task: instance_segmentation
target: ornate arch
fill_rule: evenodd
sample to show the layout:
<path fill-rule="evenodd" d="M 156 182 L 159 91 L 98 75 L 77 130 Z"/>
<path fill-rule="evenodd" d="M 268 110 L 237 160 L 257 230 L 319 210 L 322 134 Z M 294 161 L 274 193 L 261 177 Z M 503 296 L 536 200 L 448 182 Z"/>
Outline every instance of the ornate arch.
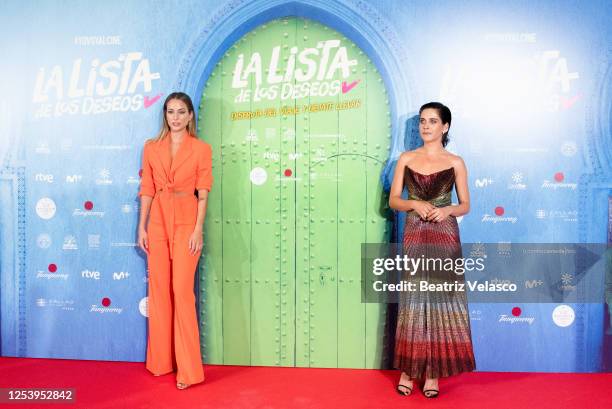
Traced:
<path fill-rule="evenodd" d="M 297 16 L 317 21 L 343 34 L 366 52 L 381 74 L 388 94 L 391 120 L 391 144 L 390 157 L 394 157 L 404 149 L 403 127 L 399 118 L 411 108 L 409 79 L 412 70 L 404 48 L 396 35 L 393 27 L 366 1 L 356 0 L 341 3 L 319 0 L 302 1 L 298 0 L 233 0 L 222 6 L 201 29 L 197 36 L 180 62 L 175 88 L 185 92 L 200 100 L 207 80 L 217 62 L 233 43 L 258 26 L 274 19 L 289 16 Z"/>

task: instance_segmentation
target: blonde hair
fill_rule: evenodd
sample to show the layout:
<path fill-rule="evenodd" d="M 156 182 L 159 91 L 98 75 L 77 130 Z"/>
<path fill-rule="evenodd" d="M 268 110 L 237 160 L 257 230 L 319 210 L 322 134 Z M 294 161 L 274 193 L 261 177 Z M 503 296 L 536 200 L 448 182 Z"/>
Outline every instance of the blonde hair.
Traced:
<path fill-rule="evenodd" d="M 147 142 L 153 142 L 160 141 L 170 132 L 170 128 L 168 124 L 166 116 L 168 102 L 175 99 L 182 101 L 187 106 L 188 112 L 193 114 L 192 118 L 187 125 L 186 129 L 189 135 L 195 138 L 197 130 L 196 128 L 194 108 L 191 98 L 186 94 L 182 92 L 175 92 L 168 95 L 163 105 L 162 118 L 162 122 L 161 127 L 157 135 L 153 138 L 148 140 Z"/>

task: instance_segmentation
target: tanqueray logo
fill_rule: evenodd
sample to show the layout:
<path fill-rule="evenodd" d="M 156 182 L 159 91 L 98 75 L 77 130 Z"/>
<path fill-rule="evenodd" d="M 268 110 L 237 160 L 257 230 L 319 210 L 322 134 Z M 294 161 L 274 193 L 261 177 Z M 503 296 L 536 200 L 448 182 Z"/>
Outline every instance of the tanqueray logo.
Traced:
<path fill-rule="evenodd" d="M 341 45 L 341 40 L 320 41 L 315 47 L 301 49 L 295 46 L 290 49 L 284 72 L 279 69 L 281 46 L 273 47 L 269 61 L 262 61 L 262 56 L 260 52 L 254 52 L 247 59 L 243 53 L 238 56 L 233 72 L 232 88 L 240 90 L 239 94 L 234 98 L 236 103 L 252 101 L 274 100 L 280 97 L 281 100 L 304 98 L 314 96 L 334 96 L 340 93 L 346 94 L 359 84 L 359 80 L 347 82 L 352 67 L 358 64 L 357 60 L 349 58 L 347 48 Z M 248 89 L 250 79 L 254 80 L 255 90 Z M 339 70 L 343 81 L 337 79 L 331 80 Z"/>
<path fill-rule="evenodd" d="M 154 80 L 160 80 L 160 73 L 151 71 L 149 59 L 143 57 L 142 52 L 128 52 L 115 59 L 103 62 L 96 58 L 92 60 L 86 65 L 81 58 L 75 59 L 68 73 L 58 64 L 50 68 L 41 67 L 37 73 L 33 93 L 33 103 L 38 105 L 35 112 L 35 118 L 58 117 L 65 115 L 92 115 L 110 112 L 122 112 L 135 111 L 149 107 L 160 99 L 161 93 L 152 94 Z"/>

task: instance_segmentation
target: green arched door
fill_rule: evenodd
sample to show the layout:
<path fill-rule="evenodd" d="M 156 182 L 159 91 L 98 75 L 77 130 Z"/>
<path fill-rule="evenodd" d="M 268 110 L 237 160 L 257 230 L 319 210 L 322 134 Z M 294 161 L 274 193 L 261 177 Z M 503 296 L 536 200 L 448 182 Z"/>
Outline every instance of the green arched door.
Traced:
<path fill-rule="evenodd" d="M 218 364 L 377 368 L 381 364 L 385 308 L 380 305 L 362 303 L 360 281 L 360 244 L 366 242 L 383 242 L 386 236 L 385 201 L 380 180 L 383 163 L 387 157 L 391 129 L 388 102 L 382 79 L 371 61 L 355 44 L 337 32 L 312 21 L 292 17 L 272 21 L 257 28 L 236 42 L 220 60 L 206 83 L 199 111 L 200 137 L 212 145 L 215 184 L 209 198 L 200 286 L 203 357 L 207 363 Z"/>

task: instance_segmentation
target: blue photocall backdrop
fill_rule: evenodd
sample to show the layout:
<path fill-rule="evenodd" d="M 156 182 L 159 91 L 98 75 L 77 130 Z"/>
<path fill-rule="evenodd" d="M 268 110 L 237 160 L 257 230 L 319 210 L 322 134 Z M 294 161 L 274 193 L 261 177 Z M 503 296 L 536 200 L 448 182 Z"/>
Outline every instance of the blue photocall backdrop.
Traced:
<path fill-rule="evenodd" d="M 216 62 L 234 41 L 261 23 L 290 14 L 316 20 L 346 35 L 367 53 L 380 70 L 389 94 L 392 120 L 392 140 L 389 162 L 380 180 L 388 189 L 398 154 L 419 144 L 417 116 L 420 104 L 434 99 L 448 105 L 454 114 L 448 149 L 464 157 L 470 174 L 471 212 L 459 221 L 463 243 L 606 243 L 610 197 L 612 193 L 611 92 L 612 88 L 610 2 L 534 2 L 357 0 L 297 1 L 263 0 L 202 1 L 170 2 L 29 2 L 7 1 L 0 6 L 0 48 L 4 57 L 0 69 L 0 281 L 1 355 L 10 356 L 143 361 L 146 347 L 146 267 L 144 257 L 135 250 L 140 162 L 143 142 L 158 131 L 163 97 L 174 90 L 184 90 L 197 101 Z M 575 318 L 569 326 L 554 319 L 555 304 L 471 304 L 470 311 L 478 370 L 588 372 L 603 370 L 609 314 L 605 303 L 567 305 Z M 395 231 L 401 231 L 402 221 L 399 216 Z"/>

